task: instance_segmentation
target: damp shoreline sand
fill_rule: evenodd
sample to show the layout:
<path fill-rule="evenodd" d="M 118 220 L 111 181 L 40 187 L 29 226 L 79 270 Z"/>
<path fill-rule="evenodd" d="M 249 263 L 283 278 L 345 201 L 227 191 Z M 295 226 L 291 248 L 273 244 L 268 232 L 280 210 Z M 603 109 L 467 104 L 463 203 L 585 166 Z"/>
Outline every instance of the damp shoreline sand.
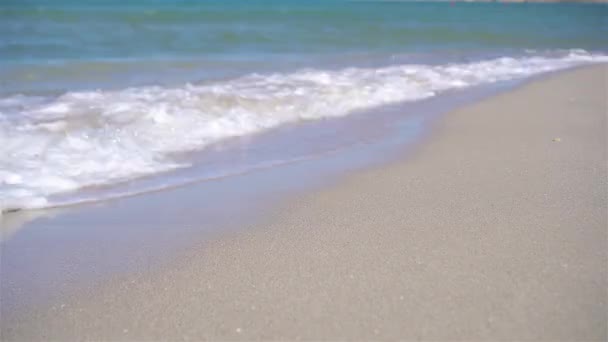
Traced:
<path fill-rule="evenodd" d="M 2 318 L 2 340 L 77 339 L 116 340 L 279 340 L 514 339 L 573 340 L 605 340 L 607 336 L 607 224 L 608 192 L 606 128 L 608 66 L 599 65 L 562 72 L 444 115 L 435 126 L 433 136 L 420 146 L 412 157 L 350 174 L 336 184 L 312 190 L 276 205 L 267 218 L 252 221 L 237 231 L 185 250 L 173 263 L 155 270 L 142 270 L 75 293 L 67 301 Z"/>

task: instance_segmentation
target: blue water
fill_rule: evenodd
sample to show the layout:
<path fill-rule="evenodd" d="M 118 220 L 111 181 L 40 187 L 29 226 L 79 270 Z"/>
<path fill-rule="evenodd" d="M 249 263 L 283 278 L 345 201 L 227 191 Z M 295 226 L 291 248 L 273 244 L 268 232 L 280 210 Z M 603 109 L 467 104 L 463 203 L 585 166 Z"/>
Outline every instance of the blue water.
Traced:
<path fill-rule="evenodd" d="M 522 4 L 321 0 L 133 1 L 29 1 L 7 0 L 0 3 L 0 209 L 52 206 L 52 197 L 97 187 L 116 186 L 135 179 L 165 173 L 170 180 L 172 171 L 201 166 L 193 156 L 231 138 L 248 137 L 288 124 L 344 116 L 388 104 L 416 101 L 438 95 L 451 90 L 528 77 L 544 72 L 605 60 L 608 52 L 608 4 Z M 306 157 L 304 152 L 288 158 Z M 262 164 L 282 162 L 261 160 Z"/>
<path fill-rule="evenodd" d="M 269 69 L 313 66 L 323 63 L 339 66 L 372 63 L 386 63 L 399 58 L 438 62 L 472 57 L 515 55 L 529 49 L 548 51 L 577 48 L 592 51 L 605 51 L 608 47 L 608 4 L 527 4 L 403 2 L 395 1 L 298 0 L 156 1 L 147 0 L 125 1 L 32 1 L 6 0 L 0 3 L 0 77 L 4 91 L 53 90 L 64 90 L 76 87 L 110 86 L 114 83 L 146 84 L 178 80 L 195 80 L 230 76 Z"/>

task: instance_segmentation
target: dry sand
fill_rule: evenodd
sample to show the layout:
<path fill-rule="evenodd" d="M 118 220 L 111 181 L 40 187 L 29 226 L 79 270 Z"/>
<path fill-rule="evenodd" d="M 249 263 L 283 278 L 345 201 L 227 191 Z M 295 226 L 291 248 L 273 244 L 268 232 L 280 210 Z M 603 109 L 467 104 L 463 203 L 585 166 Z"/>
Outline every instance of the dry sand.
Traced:
<path fill-rule="evenodd" d="M 130 275 L 87 293 L 76 294 L 72 301 L 2 320 L 2 338 L 6 340 L 72 339 L 119 340 L 237 340 L 268 339 L 363 340 L 409 339 L 492 340 L 506 339 L 579 340 L 608 340 L 607 325 L 608 206 L 607 139 L 608 66 L 596 66 L 562 73 L 446 115 L 436 126 L 436 134 L 410 159 L 351 175 L 335 186 L 306 194 L 283 204 L 273 218 L 185 253 L 172 268 Z"/>

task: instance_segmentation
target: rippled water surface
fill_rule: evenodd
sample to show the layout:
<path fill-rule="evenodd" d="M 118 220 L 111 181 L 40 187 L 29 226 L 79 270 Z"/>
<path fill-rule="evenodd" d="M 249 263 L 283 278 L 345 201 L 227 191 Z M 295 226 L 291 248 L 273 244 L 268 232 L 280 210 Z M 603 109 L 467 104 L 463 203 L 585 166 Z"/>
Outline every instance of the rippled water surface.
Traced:
<path fill-rule="evenodd" d="M 337 117 L 388 104 L 419 100 L 441 95 L 447 91 L 517 79 L 579 65 L 608 60 L 608 5 L 580 4 L 416 3 L 389 1 L 298 1 L 294 0 L 274 1 L 8 1 L 0 3 L 0 204 L 0 210 L 53 206 L 53 196 L 75 193 L 84 188 L 107 186 L 164 172 L 169 180 L 173 171 L 199 166 L 186 156 L 235 137 L 246 137 L 287 124 Z"/>

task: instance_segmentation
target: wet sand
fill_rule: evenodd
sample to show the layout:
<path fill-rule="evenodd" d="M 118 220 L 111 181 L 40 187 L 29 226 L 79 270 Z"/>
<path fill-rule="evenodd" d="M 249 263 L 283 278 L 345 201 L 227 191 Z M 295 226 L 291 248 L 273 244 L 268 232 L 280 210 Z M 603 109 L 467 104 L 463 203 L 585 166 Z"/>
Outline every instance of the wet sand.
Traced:
<path fill-rule="evenodd" d="M 594 66 L 558 74 L 445 115 L 438 123 L 432 138 L 420 146 L 412 158 L 353 173 L 335 185 L 311 191 L 276 206 L 266 218 L 252 221 L 246 227 L 191 247 L 169 265 L 157 269 L 134 272 L 72 295 L 71 299 L 1 319 L 2 340 L 203 340 L 312 340 L 477 339 L 607 340 L 608 313 L 608 216 L 607 132 L 608 66 Z"/>

